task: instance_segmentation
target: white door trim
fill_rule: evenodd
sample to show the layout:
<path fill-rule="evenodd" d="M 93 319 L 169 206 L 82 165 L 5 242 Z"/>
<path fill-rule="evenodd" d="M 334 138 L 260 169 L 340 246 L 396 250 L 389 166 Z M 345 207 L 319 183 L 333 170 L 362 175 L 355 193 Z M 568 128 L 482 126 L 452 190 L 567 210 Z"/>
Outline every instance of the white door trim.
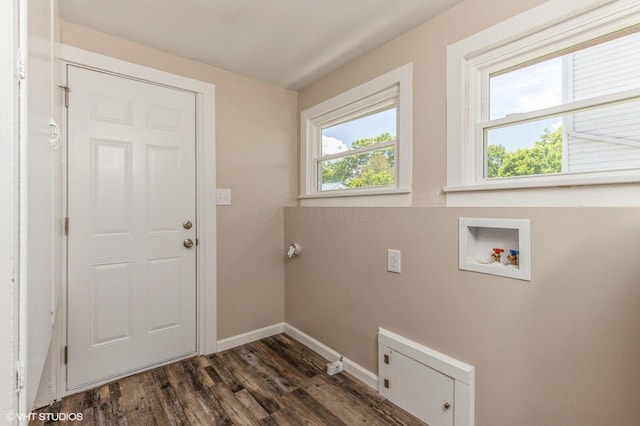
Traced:
<path fill-rule="evenodd" d="M 17 31 L 19 19 L 17 4 L 13 2 L 0 2 L 0 55 L 6 63 L 0 68 L 0 90 L 3 95 L 0 99 L 0 138 L 3 142 L 0 146 L 0 191 L 3 195 L 0 211 L 0 222 L 4 225 L 0 231 L 0 274 L 1 278 L 0 291 L 0 338 L 3 343 L 0 350 L 0 424 L 6 419 L 15 413 L 19 413 L 16 372 L 19 340 L 18 294 L 21 287 L 18 274 L 19 263 L 18 226 L 19 202 L 18 173 L 19 160 L 17 156 L 19 145 L 19 115 L 20 91 L 16 74 L 18 58 L 18 42 Z M 27 399 L 23 388 L 20 395 L 22 400 Z M 23 25 L 26 19 L 22 19 L 19 26 Z"/>
<path fill-rule="evenodd" d="M 82 67 L 189 91 L 196 93 L 196 118 L 197 208 L 198 222 L 197 269 L 196 273 L 198 302 L 197 311 L 197 353 L 202 354 L 211 354 L 217 352 L 217 279 L 216 207 L 215 200 L 216 179 L 215 168 L 216 161 L 215 140 L 215 86 L 211 84 L 83 50 L 66 45 L 61 45 L 59 59 L 63 65 L 72 64 Z M 63 357 L 60 355 L 58 398 L 72 392 L 66 391 L 66 368 Z M 61 311 L 59 332 L 60 348 L 66 347 L 66 315 L 67 309 L 66 304 Z M 66 212 L 67 195 L 65 187 L 65 216 Z M 62 269 L 66 271 L 66 258 Z M 65 126 L 62 134 L 67 135 Z M 66 293 L 61 298 L 66 301 Z M 66 82 L 66 73 L 62 74 Z M 65 186 L 67 178 L 65 169 Z M 63 122 L 67 123 L 65 115 Z"/>

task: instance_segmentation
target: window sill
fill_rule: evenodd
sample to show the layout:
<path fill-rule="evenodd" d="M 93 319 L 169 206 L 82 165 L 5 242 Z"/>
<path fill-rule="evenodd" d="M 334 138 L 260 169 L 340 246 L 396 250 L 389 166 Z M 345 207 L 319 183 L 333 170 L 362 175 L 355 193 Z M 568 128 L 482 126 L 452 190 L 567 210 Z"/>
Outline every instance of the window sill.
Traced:
<path fill-rule="evenodd" d="M 540 188 L 558 188 L 621 184 L 631 184 L 640 182 L 640 173 L 636 170 L 628 171 L 590 173 L 589 176 L 582 175 L 548 176 L 532 176 L 488 181 L 472 184 L 448 185 L 443 188 L 444 193 L 479 191 L 510 190 Z"/>
<path fill-rule="evenodd" d="M 329 191 L 299 196 L 300 204 L 305 207 L 320 206 L 359 207 L 386 207 L 407 206 L 411 206 L 411 191 L 407 188 L 394 189 L 386 188 L 378 189 L 357 189 L 338 191 Z"/>
<path fill-rule="evenodd" d="M 635 171 L 633 175 L 610 177 L 606 179 L 598 178 L 564 178 L 560 179 L 556 176 L 552 179 L 543 182 L 538 180 L 526 179 L 511 180 L 507 182 L 489 182 L 485 184 L 465 185 L 450 185 L 444 188 L 447 198 L 447 206 L 454 207 L 640 207 L 640 176 Z"/>

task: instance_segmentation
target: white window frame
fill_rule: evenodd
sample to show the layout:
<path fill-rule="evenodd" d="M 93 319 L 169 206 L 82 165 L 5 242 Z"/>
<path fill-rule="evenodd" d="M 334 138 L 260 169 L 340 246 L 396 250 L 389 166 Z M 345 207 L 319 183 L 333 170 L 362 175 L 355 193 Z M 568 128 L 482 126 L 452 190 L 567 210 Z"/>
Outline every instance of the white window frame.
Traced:
<path fill-rule="evenodd" d="M 413 64 L 409 63 L 316 105 L 301 112 L 300 131 L 300 196 L 301 204 L 306 206 L 319 205 L 368 205 L 377 206 L 400 205 L 410 205 L 410 201 L 412 169 L 412 74 Z M 323 191 L 318 191 L 318 179 L 317 164 L 321 156 L 321 135 L 322 129 L 368 113 L 378 111 L 392 106 L 396 106 L 398 118 L 396 139 L 392 142 L 380 144 L 362 150 L 371 151 L 388 147 L 395 147 L 395 182 L 391 186 Z M 351 150 L 336 156 L 324 156 L 323 161 L 346 155 L 358 154 L 361 150 Z"/>
<path fill-rule="evenodd" d="M 640 170 L 629 170 L 573 173 L 490 179 L 484 177 L 484 143 L 483 132 L 487 125 L 485 113 L 489 73 L 562 51 L 576 45 L 640 24 L 640 4 L 633 0 L 576 0 L 569 2 L 562 0 L 550 0 L 542 5 L 452 45 L 447 49 L 447 184 L 445 188 L 448 205 L 640 205 L 640 185 L 627 185 L 640 182 Z M 587 100 L 541 110 L 532 113 L 515 115 L 492 121 L 492 125 L 504 125 L 543 115 L 553 115 L 587 106 L 593 101 Z M 600 102 L 617 102 L 622 100 L 621 95 L 601 96 Z M 640 96 L 640 90 L 633 90 L 624 95 L 628 98 Z M 478 191 L 491 191 L 491 198 L 487 195 Z"/>

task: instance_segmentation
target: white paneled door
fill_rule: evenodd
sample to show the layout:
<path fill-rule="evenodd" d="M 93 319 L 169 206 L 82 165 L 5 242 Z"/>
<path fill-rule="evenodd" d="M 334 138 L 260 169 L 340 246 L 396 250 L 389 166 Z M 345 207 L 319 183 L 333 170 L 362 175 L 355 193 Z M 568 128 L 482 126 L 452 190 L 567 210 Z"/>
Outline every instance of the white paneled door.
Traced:
<path fill-rule="evenodd" d="M 68 65 L 67 80 L 70 88 L 68 112 L 68 345 L 67 388 L 74 389 L 195 353 L 196 349 L 196 244 L 195 94 L 184 91 Z"/>

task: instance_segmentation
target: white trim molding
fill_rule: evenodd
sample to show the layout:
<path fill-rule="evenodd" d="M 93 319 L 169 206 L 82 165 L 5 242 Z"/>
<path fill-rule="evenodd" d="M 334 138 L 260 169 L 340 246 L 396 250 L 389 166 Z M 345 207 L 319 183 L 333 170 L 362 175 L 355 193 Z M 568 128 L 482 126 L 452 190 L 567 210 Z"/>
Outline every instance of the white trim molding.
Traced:
<path fill-rule="evenodd" d="M 344 370 L 368 386 L 373 389 L 378 390 L 378 376 L 355 362 L 343 356 L 338 352 L 320 342 L 289 324 L 285 324 L 284 333 L 288 335 L 323 357 L 330 361 L 342 359 L 344 366 Z"/>
<path fill-rule="evenodd" d="M 278 323 L 273 325 L 254 330 L 224 339 L 218 341 L 217 346 L 218 352 L 224 351 L 230 349 L 249 343 L 250 343 L 269 337 L 285 332 L 285 323 Z"/>
<path fill-rule="evenodd" d="M 18 273 L 19 269 L 19 189 L 18 185 L 19 161 L 19 105 L 20 91 L 16 72 L 19 63 L 18 46 L 18 2 L 4 1 L 0 3 L 0 57 L 4 58 L 0 71 L 0 139 L 0 192 L 2 196 L 2 203 L 0 207 L 0 220 L 3 225 L 0 231 L 0 299 L 0 339 L 3 343 L 0 347 L 0 424 L 10 424 L 9 418 L 19 411 L 17 374 L 19 339 L 18 295 L 21 283 Z"/>
<path fill-rule="evenodd" d="M 222 351 L 230 349 L 282 333 L 287 335 L 329 361 L 338 360 L 342 357 L 344 365 L 344 371 L 350 374 L 374 390 L 378 391 L 378 379 L 377 375 L 369 371 L 355 362 L 343 356 L 338 352 L 296 328 L 286 323 L 279 323 L 266 327 L 251 331 L 227 338 L 218 341 L 218 351 Z"/>

